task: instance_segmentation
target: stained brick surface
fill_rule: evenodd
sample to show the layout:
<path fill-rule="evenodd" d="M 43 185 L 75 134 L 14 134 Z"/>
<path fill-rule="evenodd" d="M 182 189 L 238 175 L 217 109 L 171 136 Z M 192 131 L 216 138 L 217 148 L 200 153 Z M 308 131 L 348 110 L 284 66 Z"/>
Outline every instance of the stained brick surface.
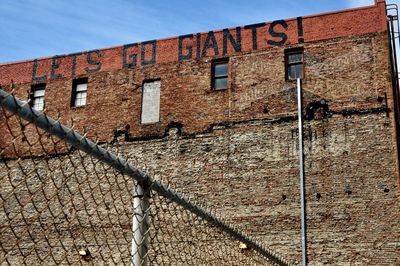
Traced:
<path fill-rule="evenodd" d="M 392 109 L 392 95 L 390 81 L 388 39 L 386 30 L 384 1 L 377 1 L 375 6 L 323 15 L 302 17 L 303 36 L 298 33 L 298 19 L 286 20 L 288 40 L 281 46 L 272 47 L 265 42 L 269 24 L 260 27 L 257 32 L 258 48 L 253 50 L 252 31 L 241 27 L 242 50 L 236 53 L 228 42 L 229 70 L 229 89 L 217 91 L 211 91 L 211 64 L 214 57 L 213 48 L 206 50 L 206 55 L 196 59 L 196 33 L 191 40 L 185 39 L 184 46 L 192 43 L 192 60 L 178 61 L 178 38 L 157 41 L 156 64 L 142 66 L 140 57 L 141 45 L 128 49 L 128 53 L 138 52 L 138 63 L 135 68 L 122 69 L 123 47 L 101 50 L 102 58 L 93 53 L 88 53 L 101 63 L 101 69 L 95 73 L 83 74 L 88 70 L 96 69 L 96 64 L 88 64 L 87 54 L 76 56 L 75 76 L 87 76 L 89 81 L 87 104 L 84 108 L 70 108 L 72 56 L 61 58 L 59 66 L 53 74 L 62 74 L 61 78 L 50 79 L 52 59 L 38 60 L 37 76 L 46 75 L 46 114 L 59 117 L 61 121 L 81 132 L 88 132 L 89 137 L 119 145 L 123 154 L 148 171 L 217 210 L 242 229 L 293 261 L 300 261 L 299 186 L 297 163 L 296 92 L 294 83 L 285 81 L 284 49 L 291 47 L 304 47 L 304 78 L 303 82 L 305 110 L 321 100 L 326 102 L 327 110 L 320 109 L 305 122 L 305 132 L 307 217 L 310 265 L 399 265 L 400 252 L 399 181 L 395 131 Z M 26 100 L 31 86 L 33 62 L 0 65 L 0 83 L 8 88 L 11 78 L 15 83 L 15 95 Z M 160 122 L 149 125 L 140 124 L 143 81 L 161 79 Z M 2 117 L 0 145 L 4 148 L 11 140 Z M 222 57 L 223 31 L 215 31 L 219 52 L 218 57 Z M 18 140 L 16 152 L 23 156 L 25 141 Z M 1 156 L 13 158 L 15 151 L 8 149 Z M 146 59 L 151 60 L 151 45 L 146 44 Z M 34 130 L 28 126 L 26 130 L 34 141 Z M 201 37 L 203 45 L 208 35 L 204 33 Z M 304 43 L 299 43 L 299 36 L 304 38 Z M 235 29 L 229 29 L 235 38 Z"/>

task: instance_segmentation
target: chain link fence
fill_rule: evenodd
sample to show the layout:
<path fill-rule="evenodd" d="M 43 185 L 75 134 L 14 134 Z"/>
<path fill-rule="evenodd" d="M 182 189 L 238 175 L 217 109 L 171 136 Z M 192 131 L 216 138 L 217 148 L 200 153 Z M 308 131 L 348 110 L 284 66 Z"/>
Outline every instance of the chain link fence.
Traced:
<path fill-rule="evenodd" d="M 286 261 L 271 251 L 224 222 L 222 218 L 161 182 L 138 170 L 105 144 L 100 145 L 91 141 L 43 114 L 32 109 L 28 105 L 0 89 L 0 180 L 1 184 L 0 195 L 1 206 L 0 217 L 0 265 L 272 265 L 289 265 Z"/>

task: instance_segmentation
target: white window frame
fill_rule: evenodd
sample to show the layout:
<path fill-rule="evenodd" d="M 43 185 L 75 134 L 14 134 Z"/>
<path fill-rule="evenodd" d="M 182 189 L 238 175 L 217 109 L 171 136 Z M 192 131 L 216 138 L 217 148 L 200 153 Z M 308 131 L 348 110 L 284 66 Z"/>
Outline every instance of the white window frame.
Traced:
<path fill-rule="evenodd" d="M 32 108 L 38 111 L 43 111 L 45 106 L 45 85 L 41 85 L 33 88 L 32 89 L 31 100 L 31 104 Z"/>
<path fill-rule="evenodd" d="M 86 106 L 87 102 L 87 96 L 88 84 L 87 79 L 81 79 L 77 80 L 74 80 L 73 85 L 72 96 L 71 103 L 71 107 L 82 107 Z"/>

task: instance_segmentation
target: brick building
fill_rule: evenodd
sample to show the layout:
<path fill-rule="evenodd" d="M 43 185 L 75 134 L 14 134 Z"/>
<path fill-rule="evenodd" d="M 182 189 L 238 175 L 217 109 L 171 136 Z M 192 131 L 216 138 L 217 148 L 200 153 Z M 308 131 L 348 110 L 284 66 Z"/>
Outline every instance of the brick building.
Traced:
<path fill-rule="evenodd" d="M 72 120 L 75 129 L 103 142 L 118 144 L 125 155 L 133 158 L 150 172 L 162 176 L 176 187 L 194 196 L 227 217 L 240 228 L 259 239 L 293 261 L 300 261 L 300 221 L 297 134 L 297 114 L 295 78 L 302 77 L 305 111 L 305 156 L 307 215 L 309 260 L 311 264 L 399 265 L 400 261 L 400 232 L 398 122 L 399 98 L 392 69 L 390 42 L 385 1 L 378 0 L 372 6 L 193 34 L 53 57 L 0 65 L 0 84 L 7 89 L 12 87 L 15 95 L 21 99 L 30 100 L 32 106 L 70 125 Z M 5 147 L 10 138 L 2 120 L 0 145 Z M 12 160 L 15 152 L 24 153 L 23 142 L 19 151 L 7 150 L 1 156 Z"/>

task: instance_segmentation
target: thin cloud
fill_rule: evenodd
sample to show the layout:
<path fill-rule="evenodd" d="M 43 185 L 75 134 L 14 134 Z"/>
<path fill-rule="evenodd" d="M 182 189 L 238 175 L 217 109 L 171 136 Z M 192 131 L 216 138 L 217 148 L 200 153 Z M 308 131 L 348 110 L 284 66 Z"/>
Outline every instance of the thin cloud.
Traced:
<path fill-rule="evenodd" d="M 346 0 L 347 9 L 348 8 L 352 8 L 366 6 L 373 5 L 375 1 L 373 0 Z"/>
<path fill-rule="evenodd" d="M 151 0 L 117 0 L 113 1 L 103 0 L 75 0 L 63 1 L 41 0 L 0 0 L 0 30 L 2 38 L 0 40 L 0 62 L 7 62 L 88 50 L 186 34 L 230 27 L 318 13 L 365 5 L 373 4 L 374 0 L 317 0 L 300 0 L 296 1 L 288 0 L 275 1 L 271 0 L 250 0 L 245 3 L 241 0 L 205 0 L 201 1 L 193 0 L 171 0 L 167 1 Z"/>

